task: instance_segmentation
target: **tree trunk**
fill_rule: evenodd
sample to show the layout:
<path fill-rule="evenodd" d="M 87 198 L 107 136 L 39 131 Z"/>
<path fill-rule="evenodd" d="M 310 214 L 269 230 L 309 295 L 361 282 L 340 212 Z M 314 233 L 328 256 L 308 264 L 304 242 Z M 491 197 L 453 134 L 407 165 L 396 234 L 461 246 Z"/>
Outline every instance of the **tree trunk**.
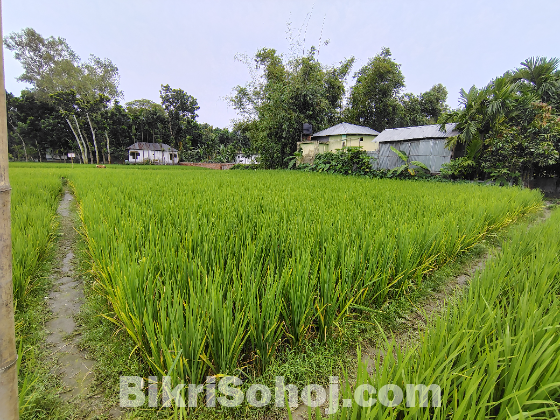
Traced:
<path fill-rule="evenodd" d="M 85 140 L 81 132 L 81 130 L 79 124 L 75 115 L 73 115 L 75 121 L 77 126 L 78 133 L 84 146 L 85 152 L 85 157 L 84 162 L 93 164 L 93 157 L 91 151 L 91 146 L 88 141 L 87 143 Z M 89 160 L 88 157 L 88 153 L 89 155 Z"/>
<path fill-rule="evenodd" d="M 20 134 L 17 131 L 15 125 L 11 123 L 13 129 L 15 134 L 19 137 L 23 145 L 25 157 L 26 162 L 28 161 L 28 157 L 26 149 L 26 146 L 24 141 Z"/>
<path fill-rule="evenodd" d="M 105 132 L 105 134 L 107 142 L 107 151 L 108 163 L 111 164 L 111 158 L 110 151 L 109 138 L 107 132 Z"/>
<path fill-rule="evenodd" d="M 15 420 L 19 419 L 18 399 L 17 357 L 15 335 L 12 269 L 11 219 L 11 190 L 8 173 L 8 144 L 6 98 L 5 92 L 3 60 L 3 50 L 0 48 L 0 321 L 0 418 L 4 420 Z M 1 23 L 1 3 L 0 6 L 0 38 L 2 34 Z"/>
<path fill-rule="evenodd" d="M 88 149 L 87 144 L 83 137 L 79 124 L 75 115 L 74 113 L 73 116 L 76 124 L 76 128 L 83 146 L 84 150 L 84 157 L 83 159 L 84 163 L 88 163 L 88 159 L 87 157 L 88 153 Z"/>
<path fill-rule="evenodd" d="M 38 142 L 36 139 L 36 144 L 39 157 L 39 162 L 42 162 L 40 149 L 39 147 Z"/>
<path fill-rule="evenodd" d="M 95 132 L 92 126 L 90 118 L 88 113 L 86 113 L 89 124 L 91 131 L 94 145 L 95 149 L 96 157 L 96 164 L 99 165 L 99 155 L 96 141 Z"/>
<path fill-rule="evenodd" d="M 81 143 L 80 139 L 77 134 L 68 118 L 66 118 L 66 120 L 72 131 L 75 137 L 79 147 L 80 148 L 81 156 L 82 163 L 85 162 L 85 157 L 84 159 L 85 153 L 84 148 Z"/>

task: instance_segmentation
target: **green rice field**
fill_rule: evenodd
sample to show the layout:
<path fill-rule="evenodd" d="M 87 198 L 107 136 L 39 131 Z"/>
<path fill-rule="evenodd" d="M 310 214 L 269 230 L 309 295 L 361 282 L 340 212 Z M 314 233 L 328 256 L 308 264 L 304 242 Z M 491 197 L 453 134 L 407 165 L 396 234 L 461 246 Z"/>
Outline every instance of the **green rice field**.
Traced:
<path fill-rule="evenodd" d="M 359 365 L 357 383 L 361 385 L 395 384 L 404 388 L 406 384 L 437 384 L 441 389 L 441 407 L 433 407 L 433 393 L 428 400 L 427 407 L 391 408 L 376 404 L 369 407 L 361 407 L 356 404 L 349 408 L 342 408 L 333 418 L 344 419 L 556 419 L 560 417 L 560 211 L 556 209 L 545 223 L 530 228 L 525 224 L 516 227 L 509 242 L 504 243 L 501 255 L 489 262 L 485 269 L 476 276 L 468 290 L 457 303 L 437 317 L 416 347 L 403 351 L 391 340 L 387 342 L 387 352 L 395 356 L 376 360 L 374 374 L 370 376 L 364 363 Z M 351 396 L 353 389 L 348 386 L 344 398 Z"/>
<path fill-rule="evenodd" d="M 132 342 L 151 372 L 172 377 L 174 383 L 203 383 L 206 375 L 223 375 L 246 371 L 262 375 L 283 349 L 296 348 L 309 338 L 327 341 L 336 337 L 344 318 L 381 307 L 390 300 L 400 298 L 420 287 L 428 274 L 470 250 L 474 245 L 525 215 L 542 208 L 542 196 L 536 191 L 482 185 L 371 179 L 291 171 L 218 171 L 180 167 L 132 167 L 112 166 L 102 170 L 87 166 L 14 164 L 10 168 L 13 196 L 14 283 L 17 300 L 24 303 L 26 290 L 32 287 L 32 274 L 52 242 L 56 222 L 55 214 L 64 176 L 77 199 L 81 233 L 87 252 L 87 264 L 95 280 L 95 290 L 107 300 L 112 312 L 103 315 L 112 321 Z M 441 335 L 453 336 L 454 332 L 441 327 Z M 492 354 L 497 360 L 508 356 L 509 352 Z M 498 334 L 490 328 L 485 334 Z M 361 381 L 368 380 L 362 371 Z"/>

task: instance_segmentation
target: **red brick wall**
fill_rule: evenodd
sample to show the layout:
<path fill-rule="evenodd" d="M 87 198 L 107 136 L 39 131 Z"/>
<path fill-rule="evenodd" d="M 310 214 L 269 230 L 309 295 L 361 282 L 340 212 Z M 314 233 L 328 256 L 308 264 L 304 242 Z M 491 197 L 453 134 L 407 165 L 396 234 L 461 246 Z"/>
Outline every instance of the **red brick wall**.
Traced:
<path fill-rule="evenodd" d="M 208 163 L 186 162 L 180 162 L 179 165 L 188 166 L 195 166 L 207 168 L 211 169 L 224 170 L 230 169 L 234 164 L 232 163 Z"/>

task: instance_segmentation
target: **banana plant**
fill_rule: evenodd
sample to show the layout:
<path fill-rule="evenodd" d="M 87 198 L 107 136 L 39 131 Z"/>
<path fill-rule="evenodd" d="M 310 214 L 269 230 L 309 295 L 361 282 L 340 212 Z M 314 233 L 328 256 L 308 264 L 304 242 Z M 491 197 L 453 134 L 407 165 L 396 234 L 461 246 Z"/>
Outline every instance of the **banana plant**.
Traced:
<path fill-rule="evenodd" d="M 400 176 L 406 169 L 411 176 L 416 176 L 416 170 L 411 166 L 416 166 L 429 172 L 430 170 L 425 164 L 419 161 L 410 161 L 408 156 L 403 152 L 398 150 L 392 146 L 389 148 L 405 163 L 399 167 L 393 169 L 389 173 L 390 177 L 396 176 Z"/>

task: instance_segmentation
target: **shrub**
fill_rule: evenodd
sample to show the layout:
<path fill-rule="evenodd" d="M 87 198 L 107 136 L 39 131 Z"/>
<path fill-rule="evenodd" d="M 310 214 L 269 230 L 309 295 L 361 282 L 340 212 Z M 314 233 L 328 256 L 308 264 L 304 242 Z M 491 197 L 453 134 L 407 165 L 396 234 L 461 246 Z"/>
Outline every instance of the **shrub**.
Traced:
<path fill-rule="evenodd" d="M 456 179 L 473 179 L 476 175 L 477 166 L 475 162 L 467 157 L 460 157 L 452 160 L 448 163 L 443 164 L 440 171 L 442 175 L 447 178 Z"/>
<path fill-rule="evenodd" d="M 369 175 L 373 172 L 372 167 L 372 160 L 361 147 L 347 147 L 333 152 L 327 152 L 316 156 L 313 164 L 301 164 L 295 168 L 299 170 L 318 172 L 325 172 L 349 175 L 349 174 L 362 175 Z"/>

